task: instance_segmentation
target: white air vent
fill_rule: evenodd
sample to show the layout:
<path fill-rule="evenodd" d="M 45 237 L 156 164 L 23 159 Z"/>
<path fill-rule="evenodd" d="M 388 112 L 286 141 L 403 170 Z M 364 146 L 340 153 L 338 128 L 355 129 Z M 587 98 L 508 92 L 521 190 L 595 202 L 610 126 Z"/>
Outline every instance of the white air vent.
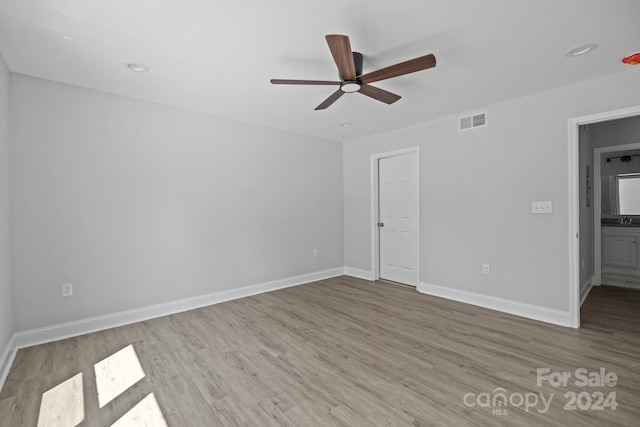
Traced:
<path fill-rule="evenodd" d="M 459 120 L 459 131 L 470 130 L 478 127 L 482 127 L 487 125 L 486 112 L 482 112 L 468 116 L 460 117 Z"/>

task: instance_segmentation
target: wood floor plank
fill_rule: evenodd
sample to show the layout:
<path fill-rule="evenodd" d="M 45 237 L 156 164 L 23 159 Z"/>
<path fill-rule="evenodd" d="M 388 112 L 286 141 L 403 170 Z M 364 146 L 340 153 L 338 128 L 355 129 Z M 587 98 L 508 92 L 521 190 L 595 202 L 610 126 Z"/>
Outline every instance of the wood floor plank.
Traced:
<path fill-rule="evenodd" d="M 581 309 L 582 329 L 573 330 L 418 293 L 412 288 L 383 282 L 373 282 L 342 276 L 47 344 L 19 350 L 0 397 L 0 425 L 36 426 L 43 393 L 79 373 L 84 374 L 85 426 L 110 426 L 152 393 L 168 426 L 391 426 L 476 425 L 624 426 L 640 424 L 640 291 L 603 286 L 594 288 Z M 132 344 L 146 376 L 100 409 L 93 365 Z M 537 368 L 573 373 L 580 367 L 596 373 L 603 367 L 619 376 L 616 387 L 580 387 L 571 382 L 565 386 L 536 385 Z M 479 406 L 465 403 L 465 395 L 491 394 L 500 387 L 508 394 L 554 396 L 546 413 L 539 408 Z M 565 410 L 566 393 L 616 392 L 617 410 Z M 493 410 L 506 408 L 508 412 L 500 414 Z"/>

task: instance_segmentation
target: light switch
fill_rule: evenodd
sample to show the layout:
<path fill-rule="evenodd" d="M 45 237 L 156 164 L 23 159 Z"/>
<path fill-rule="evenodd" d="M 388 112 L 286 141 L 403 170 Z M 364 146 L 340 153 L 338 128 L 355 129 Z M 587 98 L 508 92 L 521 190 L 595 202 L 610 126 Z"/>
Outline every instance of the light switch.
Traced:
<path fill-rule="evenodd" d="M 552 202 L 550 201 L 545 201 L 541 202 L 532 202 L 532 210 L 531 208 L 532 213 L 538 214 L 547 213 L 552 213 Z"/>
<path fill-rule="evenodd" d="M 532 207 L 531 212 L 534 213 L 541 213 L 541 202 L 532 202 Z"/>

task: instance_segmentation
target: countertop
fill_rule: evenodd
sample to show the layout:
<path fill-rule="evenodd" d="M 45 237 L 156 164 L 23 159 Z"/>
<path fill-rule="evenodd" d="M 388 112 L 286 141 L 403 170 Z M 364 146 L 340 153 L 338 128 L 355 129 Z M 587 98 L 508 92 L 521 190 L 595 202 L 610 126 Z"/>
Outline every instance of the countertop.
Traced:
<path fill-rule="evenodd" d="M 632 223 L 623 223 L 625 224 L 620 223 L 620 218 L 601 218 L 601 226 L 611 227 L 632 228 L 640 228 L 640 218 L 631 218 Z"/>

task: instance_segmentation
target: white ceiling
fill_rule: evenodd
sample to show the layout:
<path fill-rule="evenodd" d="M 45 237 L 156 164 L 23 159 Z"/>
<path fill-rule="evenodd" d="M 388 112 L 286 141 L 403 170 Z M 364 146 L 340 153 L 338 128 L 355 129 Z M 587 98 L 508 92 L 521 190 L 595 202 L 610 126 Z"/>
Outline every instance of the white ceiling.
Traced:
<path fill-rule="evenodd" d="M 0 4 L 0 51 L 11 71 L 24 74 L 334 140 L 345 141 L 456 113 L 471 112 L 490 104 L 610 74 L 640 70 L 621 63 L 621 57 L 640 50 L 640 2 L 636 0 L 409 0 L 394 2 L 386 0 L 326 0 L 320 1 L 272 0 L 219 1 L 215 0 L 3 0 Z M 273 78 L 337 80 L 336 69 L 324 38 L 326 34 L 349 34 L 352 48 L 364 55 L 364 72 L 434 52 L 438 62 L 436 68 L 373 84 L 403 96 L 397 103 L 389 106 L 357 93 L 345 95 L 327 110 L 314 112 L 314 108 L 336 89 L 331 86 L 273 86 L 268 81 Z M 568 59 L 563 53 L 573 46 L 594 42 L 600 45 L 592 54 Z M 146 63 L 152 70 L 144 74 L 131 73 L 122 64 L 129 61 Z M 342 122 L 353 122 L 352 128 L 338 127 Z"/>

